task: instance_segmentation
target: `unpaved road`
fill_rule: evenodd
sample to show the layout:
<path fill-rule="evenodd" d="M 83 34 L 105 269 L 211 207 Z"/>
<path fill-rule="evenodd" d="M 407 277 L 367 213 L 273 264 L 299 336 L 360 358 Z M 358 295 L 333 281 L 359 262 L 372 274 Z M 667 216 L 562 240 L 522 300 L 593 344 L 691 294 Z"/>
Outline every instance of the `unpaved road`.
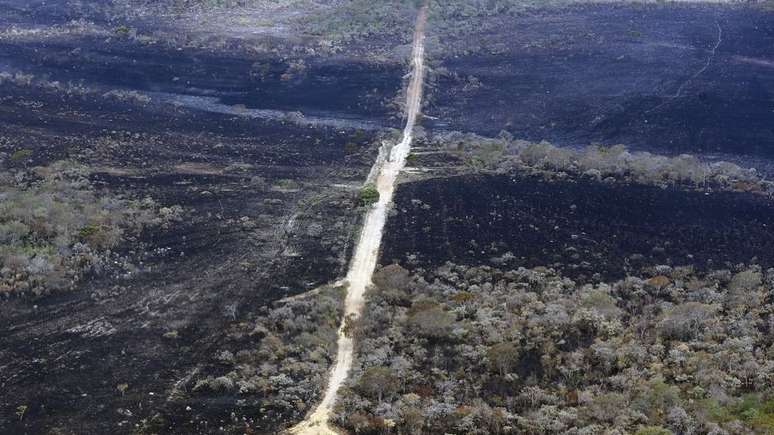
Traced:
<path fill-rule="evenodd" d="M 412 134 L 421 105 L 424 73 L 424 30 L 427 13 L 426 3 L 419 11 L 416 24 L 412 55 L 413 72 L 407 92 L 407 119 L 401 142 L 393 147 L 387 160 L 383 162 L 376 162 L 380 167 L 376 182 L 376 186 L 380 194 L 380 199 L 367 213 L 358 244 L 347 277 L 348 291 L 345 303 L 345 318 L 358 318 L 364 309 L 364 297 L 366 289 L 370 284 L 377 261 L 388 210 L 391 204 L 397 177 L 404 166 L 411 148 Z M 329 382 L 321 403 L 305 420 L 290 430 L 293 434 L 310 435 L 337 434 L 328 423 L 338 390 L 346 379 L 352 365 L 354 349 L 353 339 L 344 334 L 344 320 L 339 330 L 336 363 L 330 375 Z"/>

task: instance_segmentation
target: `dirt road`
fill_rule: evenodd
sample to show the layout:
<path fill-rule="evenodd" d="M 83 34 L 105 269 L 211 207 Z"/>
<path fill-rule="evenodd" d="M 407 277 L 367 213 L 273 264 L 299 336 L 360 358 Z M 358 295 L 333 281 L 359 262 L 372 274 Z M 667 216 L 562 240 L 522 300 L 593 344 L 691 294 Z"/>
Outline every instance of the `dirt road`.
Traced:
<path fill-rule="evenodd" d="M 360 316 L 364 307 L 364 294 L 371 280 L 377 261 L 388 210 L 392 201 L 396 180 L 405 163 L 411 148 L 413 130 L 421 107 L 424 73 L 424 30 L 427 12 L 427 4 L 420 9 L 417 19 L 412 54 L 412 75 L 407 93 L 406 122 L 401 142 L 393 147 L 387 160 L 376 164 L 382 164 L 375 183 L 380 195 L 379 200 L 367 213 L 358 244 L 347 276 L 348 292 L 345 303 L 345 317 L 356 318 Z M 343 322 L 339 333 L 336 363 L 331 373 L 326 391 L 321 402 L 312 414 L 290 431 L 295 434 L 310 435 L 332 434 L 336 433 L 328 423 L 338 390 L 346 379 L 352 365 L 354 349 L 353 339 L 343 334 Z"/>

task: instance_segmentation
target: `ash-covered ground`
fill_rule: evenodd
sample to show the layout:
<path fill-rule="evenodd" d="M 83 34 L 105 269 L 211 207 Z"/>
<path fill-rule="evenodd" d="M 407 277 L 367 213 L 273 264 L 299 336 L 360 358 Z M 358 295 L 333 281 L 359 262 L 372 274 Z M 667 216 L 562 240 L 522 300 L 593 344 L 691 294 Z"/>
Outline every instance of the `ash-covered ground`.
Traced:
<path fill-rule="evenodd" d="M 512 268 L 545 266 L 554 268 L 578 281 L 587 282 L 611 281 L 661 265 L 678 266 L 694 266 L 698 271 L 732 267 L 740 263 L 759 263 L 765 267 L 774 266 L 771 249 L 774 207 L 770 198 L 751 193 L 723 192 L 710 193 L 632 184 L 608 184 L 587 180 L 546 181 L 539 176 L 502 175 L 466 175 L 407 183 L 401 186 L 396 215 L 390 220 L 387 231 L 388 239 L 382 258 L 386 265 L 394 261 L 428 269 L 438 267 L 449 261 L 460 264 L 481 265 L 506 265 Z"/>
<path fill-rule="evenodd" d="M 429 18 L 432 67 L 423 127 L 395 196 L 395 207 L 385 229 L 379 271 L 363 318 L 354 328 L 359 354 L 335 420 L 350 431 L 400 433 L 683 434 L 687 433 L 766 434 L 774 430 L 772 311 L 774 260 L 771 254 L 774 198 L 770 177 L 773 152 L 772 13 L 753 4 L 686 4 L 537 6 L 508 8 L 511 3 L 494 1 L 476 6 L 461 1 Z M 607 313 L 628 311 L 617 324 L 599 327 Z M 562 285 L 544 287 L 543 274 L 561 276 Z M 691 333 L 674 335 L 670 329 L 676 318 Z M 633 348 L 647 367 L 634 368 Z M 719 328 L 702 336 L 704 320 Z M 553 332 L 564 321 L 581 326 Z M 509 279 L 517 276 L 530 276 L 516 286 Z"/>
<path fill-rule="evenodd" d="M 546 140 L 562 145 L 575 146 L 593 143 L 618 144 L 665 153 L 720 153 L 771 158 L 774 154 L 774 103 L 771 96 L 774 91 L 774 14 L 752 4 L 740 5 L 692 3 L 681 4 L 663 3 L 631 5 L 578 5 L 562 8 L 550 7 L 514 11 L 511 15 L 495 14 L 462 20 L 430 21 L 429 35 L 445 42 L 434 60 L 435 80 L 429 94 L 426 126 L 436 130 L 456 130 L 494 136 L 504 129 L 519 138 L 536 141 Z"/>
<path fill-rule="evenodd" d="M 339 5 L 318 5 L 306 10 L 300 2 L 259 2 L 213 6 L 205 2 L 4 2 L 0 2 L 0 164 L 10 193 L 20 179 L 28 188 L 13 192 L 30 216 L 3 218 L 4 242 L 16 250 L 5 254 L 0 319 L 0 433 L 157 433 L 268 432 L 302 417 L 305 409 L 313 404 L 336 344 L 323 341 L 314 357 L 314 366 L 290 374 L 301 387 L 287 402 L 271 403 L 289 384 L 209 388 L 208 380 L 219 377 L 227 365 L 268 364 L 268 356 L 249 354 L 261 350 L 278 325 L 263 320 L 276 301 L 335 281 L 344 275 L 363 210 L 357 204 L 357 194 L 368 175 L 381 143 L 400 122 L 400 107 L 393 103 L 402 92 L 404 69 L 400 53 L 404 35 L 366 39 L 354 36 L 328 44 L 323 26 Z M 34 205 L 56 229 L 57 207 L 80 209 L 79 198 L 124 198 L 132 204 L 151 198 L 157 222 L 134 232 L 118 225 L 87 224 L 61 231 L 51 246 L 40 246 L 48 235 L 36 230 Z M 87 171 L 86 179 L 71 181 L 72 196 L 54 202 L 36 174 L 55 164 Z M 69 286 L 53 285 L 53 273 L 71 277 L 60 259 L 71 260 L 76 251 L 109 230 L 123 235 L 106 249 L 89 251 Z M 328 305 L 319 302 L 305 318 L 338 323 L 336 292 Z M 358 55 L 371 50 L 396 54 L 379 58 Z M 303 302 L 277 302 L 293 310 L 306 309 Z M 317 335 L 319 323 L 303 329 Z M 76 222 L 92 217 L 66 214 Z M 110 222 L 111 208 L 100 209 Z M 265 323 L 268 333 L 254 332 Z M 8 227 L 21 234 L 11 238 Z M 316 350 L 307 340 L 304 349 Z"/>
<path fill-rule="evenodd" d="M 652 158 L 690 153 L 709 174 L 711 162 L 726 160 L 746 170 L 753 167 L 761 179 L 770 177 L 774 152 L 772 59 L 772 12 L 755 4 L 660 3 L 539 5 L 502 2 L 477 7 L 462 2 L 433 10 L 428 27 L 431 74 L 423 123 L 426 135 L 415 144 L 408 173 L 398 191 L 395 214 L 388 224 L 382 262 L 435 267 L 447 261 L 486 265 L 507 253 L 514 266 L 554 266 L 577 278 L 614 279 L 661 263 L 711 268 L 758 261 L 771 265 L 767 245 L 772 207 L 770 195 L 746 192 L 721 192 L 700 182 L 687 190 L 666 180 L 676 172 L 693 170 L 675 167 L 672 175 L 664 174 Z M 607 168 L 576 160 L 590 157 L 548 154 L 534 159 L 524 144 L 544 142 L 573 149 L 621 144 L 628 151 L 606 162 Z M 641 165 L 627 161 L 634 151 L 650 153 Z M 612 175 L 582 174 L 590 166 Z M 639 170 L 653 177 L 632 183 Z M 534 169 L 548 169 L 554 175 L 535 174 Z"/>
<path fill-rule="evenodd" d="M 0 1 L 0 166 L 3 199 L 25 204 L 23 216 L 3 217 L 0 315 L 0 433 L 273 433 L 302 419 L 318 398 L 335 351 L 336 328 L 341 314 L 342 289 L 324 286 L 344 276 L 363 211 L 357 197 L 383 140 L 391 140 L 402 123 L 401 107 L 416 1 L 316 1 Z M 423 126 L 385 231 L 381 263 L 397 262 L 421 277 L 451 261 L 462 267 L 492 265 L 502 269 L 549 267 L 578 282 L 609 282 L 631 275 L 660 278 L 659 271 L 686 266 L 700 274 L 772 267 L 772 199 L 766 183 L 774 150 L 772 12 L 753 4 L 548 5 L 521 7 L 522 1 L 431 2 L 427 46 L 430 66 Z M 577 163 L 549 148 L 536 158 L 518 140 L 537 142 L 544 139 L 571 149 L 597 143 L 674 156 L 690 151 L 698 157 L 665 162 L 655 157 Z M 474 135 L 450 144 L 449 132 L 495 137 L 502 131 L 506 145 L 481 146 Z M 67 201 L 96 200 L 99 219 L 77 214 L 90 207 L 68 208 Z M 131 228 L 124 223 L 131 216 L 144 215 L 148 224 Z M 708 166 L 719 160 L 732 161 L 739 166 Z"/>

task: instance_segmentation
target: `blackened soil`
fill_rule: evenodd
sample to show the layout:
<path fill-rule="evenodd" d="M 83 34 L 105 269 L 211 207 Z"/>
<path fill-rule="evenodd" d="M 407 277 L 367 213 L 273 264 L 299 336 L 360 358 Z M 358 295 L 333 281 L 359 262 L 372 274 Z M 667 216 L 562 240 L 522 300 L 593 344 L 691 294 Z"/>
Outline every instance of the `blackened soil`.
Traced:
<path fill-rule="evenodd" d="M 321 112 L 388 125 L 393 115 L 383 103 L 398 93 L 403 72 L 391 65 L 368 66 L 352 59 L 341 59 L 341 66 L 309 58 L 305 73 L 283 77 L 288 61 L 272 58 L 243 60 L 227 49 L 221 55 L 140 47 L 119 41 L 72 46 L 72 40 L 56 44 L 12 43 L 0 47 L 0 64 L 35 75 L 36 80 L 70 82 L 88 91 L 71 92 L 5 82 L 0 87 L 0 151 L 2 170 L 17 170 L 68 158 L 93 168 L 92 182 L 99 189 L 138 199 L 151 197 L 163 207 L 182 206 L 181 221 L 150 229 L 118 248 L 137 269 L 130 274 L 107 271 L 87 277 L 74 292 L 32 300 L 0 300 L 0 433 L 25 434 L 52 433 L 213 433 L 225 426 L 227 433 L 273 433 L 286 417 L 261 409 L 262 393 L 218 392 L 190 395 L 195 380 L 220 372 L 216 352 L 229 337 L 232 325 L 251 322 L 259 311 L 277 300 L 335 280 L 344 275 L 362 211 L 355 206 L 357 188 L 365 179 L 375 157 L 378 131 L 344 127 L 312 126 L 279 119 L 260 119 L 183 107 L 154 100 L 148 103 L 104 97 L 103 93 L 115 89 L 214 96 L 233 104 L 305 112 Z M 10 159 L 17 150 L 28 150 L 29 157 Z"/>
<path fill-rule="evenodd" d="M 668 153 L 723 153 L 773 157 L 774 149 L 774 13 L 741 7 L 655 5 L 628 7 L 593 6 L 535 11 L 516 17 L 492 18 L 483 31 L 467 37 L 469 53 L 437 61 L 449 71 L 440 75 L 430 94 L 431 105 L 425 112 L 435 118 L 426 123 L 433 128 L 477 132 L 491 137 L 503 129 L 527 140 L 548 140 L 561 145 L 583 145 L 595 142 L 626 145 Z M 721 40 L 714 56 L 711 49 Z M 480 87 L 468 78 L 480 80 Z"/>
<path fill-rule="evenodd" d="M 81 36 L 60 41 L 32 42 L 0 41 L 0 63 L 13 71 L 20 71 L 53 81 L 83 83 L 93 87 L 127 89 L 148 93 L 162 91 L 176 94 L 219 97 L 224 104 L 245 106 L 249 108 L 296 111 L 308 114 L 335 113 L 348 117 L 384 121 L 390 121 L 395 110 L 388 104 L 401 88 L 403 66 L 399 64 L 382 64 L 362 62 L 345 57 L 331 58 L 300 57 L 285 59 L 267 55 L 239 56 L 192 48 L 183 50 L 153 45 L 145 45 L 121 38 L 103 39 Z"/>
<path fill-rule="evenodd" d="M 504 262 L 511 267 L 552 266 L 571 277 L 582 280 L 616 279 L 654 265 L 693 265 L 698 269 L 726 267 L 744 262 L 756 262 L 767 266 L 774 265 L 774 204 L 769 199 L 752 194 L 691 192 L 637 185 L 609 185 L 592 182 L 546 182 L 538 179 L 501 175 L 452 177 L 402 184 L 396 195 L 396 214 L 388 220 L 381 263 L 396 262 L 431 268 L 449 261 L 468 265 L 491 264 L 492 259 L 510 252 L 514 258 Z"/>
<path fill-rule="evenodd" d="M 139 134 L 140 138 L 129 142 L 122 140 L 121 146 L 111 150 L 90 150 L 89 155 L 101 152 L 101 157 L 108 158 L 119 166 L 153 166 L 170 162 L 199 161 L 213 163 L 232 163 L 236 160 L 245 163 L 275 167 L 292 166 L 334 165 L 356 154 L 365 152 L 375 133 L 349 128 L 318 127 L 277 120 L 264 120 L 229 114 L 214 113 L 162 103 L 152 103 L 144 106 L 115 101 L 97 95 L 69 96 L 9 85 L 2 87 L 6 93 L 0 104 L 0 134 L 13 138 L 16 149 L 29 149 L 33 151 L 31 161 L 42 164 L 51 159 L 73 158 L 90 147 L 89 138 L 120 138 L 122 134 Z M 10 165 L 26 162 L 9 162 Z"/>

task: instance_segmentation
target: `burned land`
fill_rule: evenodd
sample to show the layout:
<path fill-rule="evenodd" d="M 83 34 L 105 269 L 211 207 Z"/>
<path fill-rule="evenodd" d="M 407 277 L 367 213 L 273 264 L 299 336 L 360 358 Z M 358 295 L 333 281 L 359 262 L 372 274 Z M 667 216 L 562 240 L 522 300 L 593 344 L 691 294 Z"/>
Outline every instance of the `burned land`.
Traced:
<path fill-rule="evenodd" d="M 472 0 L 428 3 L 426 96 L 408 165 L 400 177 L 363 317 L 345 325 L 355 342 L 355 363 L 334 410 L 333 424 L 356 433 L 668 433 L 762 434 L 772 430 L 772 308 L 774 208 L 771 159 L 774 155 L 774 15 L 764 2 L 700 3 Z M 412 0 L 366 1 L 40 1 L 0 0 L 0 433 L 276 433 L 302 420 L 321 398 L 334 357 L 347 288 L 346 275 L 365 212 L 378 198 L 371 167 L 401 137 L 414 21 L 421 3 Z"/>
<path fill-rule="evenodd" d="M 450 47 L 433 61 L 435 81 L 430 89 L 426 128 L 456 130 L 494 136 L 504 129 L 523 139 L 535 141 L 547 140 L 568 147 L 598 142 L 606 145 L 621 144 L 668 154 L 687 152 L 771 157 L 774 152 L 774 132 L 771 126 L 773 81 L 774 35 L 772 13 L 755 8 L 687 3 L 683 4 L 607 5 L 578 5 L 567 8 L 541 8 L 504 17 L 497 15 L 460 20 L 459 26 L 430 25 L 429 34 L 443 39 Z"/>
<path fill-rule="evenodd" d="M 17 4 L 6 2 L 1 47 L 0 152 L 2 156 L 4 201 L 14 200 L 4 216 L 3 287 L 0 335 L 2 350 L 0 431 L 17 433 L 150 432 L 208 433 L 222 427 L 239 432 L 251 429 L 268 432 L 299 418 L 319 393 L 336 341 L 319 328 L 319 322 L 338 323 L 341 292 L 323 291 L 330 304 L 315 303 L 309 324 L 277 329 L 266 310 L 278 304 L 305 311 L 305 303 L 279 300 L 331 283 L 344 275 L 362 212 L 356 199 L 382 143 L 400 122 L 399 109 L 393 102 L 402 87 L 403 65 L 396 60 L 373 60 L 330 51 L 315 54 L 316 41 L 306 38 L 193 31 L 182 22 L 164 22 L 135 11 L 117 10 L 101 3 Z M 244 382 L 222 378 L 224 363 L 267 360 L 264 354 L 244 354 L 303 332 L 310 336 L 298 345 L 299 358 L 310 366 L 244 376 Z M 368 41 L 389 51 L 397 41 Z M 276 383 L 244 384 L 256 376 Z M 284 400 L 277 395 L 299 382 Z M 249 11 L 244 15 L 257 19 L 268 15 Z"/>

